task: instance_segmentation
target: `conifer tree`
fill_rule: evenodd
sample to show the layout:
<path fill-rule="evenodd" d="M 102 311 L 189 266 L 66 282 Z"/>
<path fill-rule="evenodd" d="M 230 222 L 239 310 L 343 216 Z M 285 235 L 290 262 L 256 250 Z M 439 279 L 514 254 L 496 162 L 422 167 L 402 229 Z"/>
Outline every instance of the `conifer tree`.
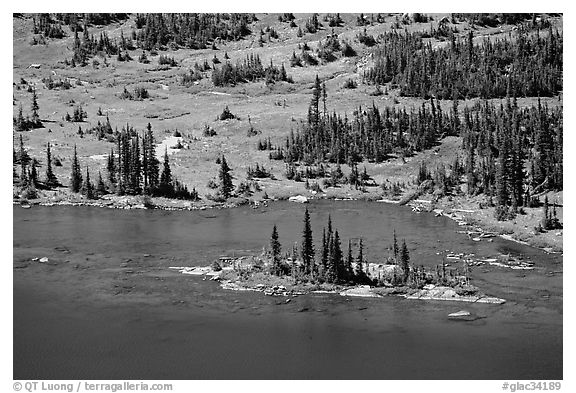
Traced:
<path fill-rule="evenodd" d="M 232 177 L 230 173 L 230 168 L 227 163 L 224 155 L 222 155 L 220 166 L 219 174 L 220 186 L 219 191 L 223 198 L 228 199 L 232 194 L 234 187 L 232 181 Z"/>
<path fill-rule="evenodd" d="M 333 264 L 335 269 L 336 275 L 336 282 L 340 282 L 344 280 L 346 272 L 345 269 L 342 250 L 341 249 L 341 244 L 338 231 L 337 229 L 334 234 L 332 245 L 332 254 Z"/>
<path fill-rule="evenodd" d="M 304 274 L 311 275 L 314 271 L 314 250 L 312 232 L 310 221 L 310 217 L 308 209 L 306 207 L 304 218 L 304 225 L 302 242 L 301 251 L 301 256 L 304 266 Z"/>
<path fill-rule="evenodd" d="M 98 178 L 96 192 L 97 190 L 98 195 L 103 195 L 107 193 L 107 190 L 101 174 L 101 171 L 99 171 L 98 174 Z"/>
<path fill-rule="evenodd" d="M 72 164 L 72 170 L 71 174 L 70 187 L 72 192 L 76 193 L 80 192 L 82 185 L 82 177 L 80 165 L 78 160 L 76 144 L 74 147 L 74 152 Z"/>
<path fill-rule="evenodd" d="M 280 259 L 281 251 L 281 246 L 276 225 L 274 225 L 270 241 L 270 246 L 272 254 L 273 263 L 272 264 L 272 273 L 276 275 L 281 275 L 281 269 L 280 265 L 281 261 Z"/>
<path fill-rule="evenodd" d="M 32 160 L 30 166 L 31 167 L 30 172 L 29 179 L 33 187 L 37 187 L 38 183 L 38 175 L 37 168 L 39 164 L 39 163 L 36 158 L 32 158 Z"/>
<path fill-rule="evenodd" d="M 171 170 L 168 157 L 167 148 L 165 150 L 163 165 L 163 169 L 160 178 L 160 182 L 159 186 L 161 194 L 164 196 L 170 196 L 172 189 L 172 179 Z"/>
<path fill-rule="evenodd" d="M 115 186 L 117 182 L 116 173 L 116 166 L 113 149 L 112 148 L 108 156 L 107 163 L 108 180 L 111 186 Z"/>
<path fill-rule="evenodd" d="M 17 131 L 24 131 L 28 129 L 27 121 L 26 120 L 23 115 L 22 103 L 21 105 L 20 103 L 17 116 L 14 121 L 15 126 Z"/>
<path fill-rule="evenodd" d="M 321 254 L 321 258 L 320 265 L 321 267 L 322 275 L 325 276 L 327 270 L 328 264 L 328 240 L 326 236 L 326 230 L 324 227 L 323 229 L 322 245 Z"/>
<path fill-rule="evenodd" d="M 410 267 L 409 263 L 410 259 L 409 253 L 405 240 L 403 240 L 402 245 L 402 247 L 400 253 L 400 257 L 401 267 L 403 271 L 403 280 L 405 283 L 408 279 L 410 271 Z"/>
<path fill-rule="evenodd" d="M 20 134 L 19 137 L 19 146 L 18 157 L 18 161 L 26 166 L 27 166 L 31 159 L 26 150 L 24 146 L 22 134 Z"/>
<path fill-rule="evenodd" d="M 148 192 L 153 190 L 158 186 L 159 172 L 159 162 L 156 156 L 155 147 L 155 142 L 153 133 L 152 128 L 150 123 L 148 123 L 145 138 L 142 140 L 145 141 L 145 147 L 143 147 L 143 153 L 144 157 L 143 162 L 145 162 L 144 168 L 145 174 L 145 180 L 148 190 L 144 190 Z"/>
<path fill-rule="evenodd" d="M 89 171 L 88 167 L 86 167 L 86 176 L 84 180 L 84 182 L 82 186 L 82 194 L 88 199 L 94 199 L 94 189 L 93 185 L 90 180 Z"/>
<path fill-rule="evenodd" d="M 395 263 L 398 263 L 399 249 L 396 234 L 395 230 L 393 230 L 393 252 Z"/>
<path fill-rule="evenodd" d="M 363 249 L 362 238 L 360 241 L 358 253 L 356 261 L 355 270 L 355 278 L 357 282 L 362 283 L 366 280 L 366 275 L 364 271 L 363 262 Z"/>
<path fill-rule="evenodd" d="M 33 89 L 32 103 L 31 107 L 32 115 L 31 121 L 33 128 L 37 128 L 41 127 L 42 123 L 41 123 L 38 112 L 39 108 L 38 101 L 37 103 L 37 98 L 36 89 Z"/>
<path fill-rule="evenodd" d="M 351 241 L 349 238 L 348 245 L 348 250 L 347 257 L 345 261 L 345 263 L 346 279 L 349 280 L 353 279 L 354 275 L 354 272 L 352 266 L 353 257 L 352 254 L 352 248 Z"/>
<path fill-rule="evenodd" d="M 52 168 L 51 149 L 50 144 L 48 141 L 46 153 L 47 159 L 46 157 L 47 162 L 46 167 L 46 180 L 45 182 L 46 186 L 51 187 L 55 187 L 59 185 L 58 179 L 57 178 L 53 172 Z"/>

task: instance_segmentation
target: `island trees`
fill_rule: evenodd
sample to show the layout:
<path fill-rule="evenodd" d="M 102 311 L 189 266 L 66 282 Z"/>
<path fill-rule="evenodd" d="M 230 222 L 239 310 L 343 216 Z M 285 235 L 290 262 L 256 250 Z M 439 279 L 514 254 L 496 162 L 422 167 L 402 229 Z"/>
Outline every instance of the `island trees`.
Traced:
<path fill-rule="evenodd" d="M 277 226 L 273 225 L 268 254 L 269 258 L 269 273 L 281 277 L 289 274 L 299 282 L 305 282 L 315 284 L 353 285 L 357 284 L 380 285 L 384 282 L 381 276 L 371 278 L 364 252 L 364 241 L 360 238 L 356 258 L 353 254 L 353 244 L 349 238 L 348 243 L 347 256 L 342 252 L 340 235 L 338 230 L 333 227 L 332 220 L 329 215 L 327 226 L 323 228 L 323 233 L 320 253 L 315 253 L 312 235 L 310 215 L 306 207 L 304 214 L 304 227 L 302 233 L 302 240 L 299 253 L 294 245 L 291 258 L 283 259 L 281 255 L 281 245 L 278 238 Z M 409 252 L 404 240 L 398 252 L 399 256 L 398 263 L 387 260 L 403 273 L 397 277 L 395 272 L 394 279 L 389 280 L 396 285 L 419 285 L 425 281 L 421 273 L 422 269 L 418 270 L 411 268 Z"/>
<path fill-rule="evenodd" d="M 278 275 L 282 275 L 281 260 L 281 245 L 279 241 L 279 237 L 276 225 L 274 225 L 270 241 L 270 247 L 272 255 L 273 264 L 272 265 L 272 274 Z"/>
<path fill-rule="evenodd" d="M 314 257 L 315 253 L 313 244 L 312 231 L 310 224 L 310 216 L 307 208 L 306 207 L 304 218 L 304 225 L 301 250 L 301 255 L 304 267 L 304 273 L 307 275 L 313 275 L 315 271 L 314 261 Z"/>

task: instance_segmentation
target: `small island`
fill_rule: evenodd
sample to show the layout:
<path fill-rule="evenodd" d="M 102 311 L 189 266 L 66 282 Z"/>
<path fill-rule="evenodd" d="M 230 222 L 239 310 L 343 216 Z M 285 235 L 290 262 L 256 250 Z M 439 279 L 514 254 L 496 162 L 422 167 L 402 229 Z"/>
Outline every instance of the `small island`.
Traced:
<path fill-rule="evenodd" d="M 408 299 L 433 300 L 445 300 L 476 303 L 501 304 L 506 300 L 481 293 L 480 289 L 470 283 L 470 263 L 464 259 L 462 267 L 451 267 L 444 261 L 433 269 L 411 263 L 409 252 L 405 241 L 399 246 L 395 231 L 393 236 L 392 249 L 393 256 L 389 257 L 382 263 L 367 262 L 364 256 L 364 245 L 362 239 L 358 240 L 356 256 L 353 256 L 353 241 L 348 240 L 347 255 L 343 254 L 339 232 L 334 227 L 329 215 L 327 226 L 323 230 L 320 252 L 316 253 L 314 246 L 308 208 L 305 209 L 302 243 L 298 249 L 295 245 L 289 253 L 283 253 L 276 224 L 272 230 L 269 247 L 264 249 L 260 255 L 233 257 L 222 257 L 207 267 L 170 267 L 182 273 L 208 277 L 212 280 L 219 281 L 223 289 L 242 291 L 259 291 L 271 296 L 295 296 L 313 293 L 333 293 L 345 296 L 371 297 L 402 296 Z"/>

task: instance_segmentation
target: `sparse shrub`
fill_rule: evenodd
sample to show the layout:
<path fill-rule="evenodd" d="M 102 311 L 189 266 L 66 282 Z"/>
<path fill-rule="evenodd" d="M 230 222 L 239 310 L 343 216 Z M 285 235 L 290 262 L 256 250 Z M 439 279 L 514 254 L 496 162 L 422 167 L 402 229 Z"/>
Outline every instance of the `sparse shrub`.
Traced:
<path fill-rule="evenodd" d="M 158 61 L 159 65 L 167 65 L 171 67 L 173 67 L 177 66 L 177 63 L 173 57 L 170 57 L 166 55 L 160 55 Z"/>
<path fill-rule="evenodd" d="M 227 105 L 221 114 L 220 113 L 219 120 L 225 120 L 238 118 L 230 111 L 228 106 Z"/>
<path fill-rule="evenodd" d="M 134 98 L 138 100 L 141 100 L 149 98 L 149 94 L 147 89 L 143 87 L 136 87 L 134 90 Z"/>
<path fill-rule="evenodd" d="M 206 124 L 204 127 L 203 134 L 204 137 L 210 137 L 215 136 L 217 135 L 216 131 L 212 128 L 210 127 Z"/>
<path fill-rule="evenodd" d="M 140 56 L 139 55 L 138 61 L 141 63 L 145 64 L 149 64 L 150 62 L 150 61 L 147 56 L 144 50 Z"/>
<path fill-rule="evenodd" d="M 126 86 L 120 96 L 121 99 L 125 99 L 132 100 L 133 98 L 132 94 L 126 89 Z"/>
<path fill-rule="evenodd" d="M 342 45 L 342 55 L 346 57 L 352 57 L 357 55 L 357 53 L 354 49 L 348 42 L 344 42 Z"/>
<path fill-rule="evenodd" d="M 347 89 L 353 89 L 357 88 L 357 83 L 352 79 L 347 79 L 345 82 L 343 87 Z"/>
<path fill-rule="evenodd" d="M 216 272 L 221 271 L 222 269 L 222 268 L 218 261 L 214 261 L 211 266 L 212 270 Z"/>
<path fill-rule="evenodd" d="M 262 132 L 261 131 L 256 129 L 251 125 L 247 132 L 247 136 L 250 137 L 258 135 Z"/>
<path fill-rule="evenodd" d="M 181 81 L 182 85 L 187 86 L 191 86 L 195 82 L 200 80 L 204 77 L 203 76 L 201 72 L 196 72 L 191 69 L 190 69 L 188 73 L 182 75 L 182 79 Z"/>
<path fill-rule="evenodd" d="M 213 179 L 210 179 L 207 184 L 207 187 L 211 189 L 217 189 L 219 187 L 217 182 Z"/>

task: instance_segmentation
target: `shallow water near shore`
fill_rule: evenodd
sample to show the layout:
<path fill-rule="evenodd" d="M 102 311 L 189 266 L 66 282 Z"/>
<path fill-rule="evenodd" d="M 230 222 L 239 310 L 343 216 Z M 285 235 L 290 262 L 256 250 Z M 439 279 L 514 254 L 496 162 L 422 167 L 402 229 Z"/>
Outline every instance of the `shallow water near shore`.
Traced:
<path fill-rule="evenodd" d="M 308 205 L 317 248 L 329 213 L 346 249 L 348 238 L 363 238 L 368 260 L 376 261 L 388 256 L 394 228 L 399 239 L 406 239 L 413 264 L 433 266 L 443 261 L 438 252 L 474 253 L 481 258 L 508 252 L 535 263 L 535 270 L 519 271 L 489 266 L 474 267 L 472 281 L 485 293 L 508 300 L 504 305 L 471 304 L 410 300 L 400 298 L 360 299 L 321 294 L 295 297 L 287 305 L 284 298 L 221 290 L 216 283 L 170 271 L 169 266 L 205 266 L 222 255 L 241 255 L 257 253 L 267 244 L 273 224 L 277 225 L 284 250 L 300 240 L 304 205 L 276 201 L 267 207 L 175 212 L 142 210 L 129 211 L 84 207 L 14 207 L 14 379 L 271 379 L 562 379 L 562 273 L 562 257 L 498 238 L 491 242 L 474 242 L 455 231 L 463 229 L 449 219 L 428 214 L 413 214 L 409 208 L 381 203 L 353 201 L 315 201 Z M 448 313 L 468 309 L 483 318 L 469 322 L 447 320 Z M 49 263 L 30 262 L 33 257 L 49 257 Z"/>

